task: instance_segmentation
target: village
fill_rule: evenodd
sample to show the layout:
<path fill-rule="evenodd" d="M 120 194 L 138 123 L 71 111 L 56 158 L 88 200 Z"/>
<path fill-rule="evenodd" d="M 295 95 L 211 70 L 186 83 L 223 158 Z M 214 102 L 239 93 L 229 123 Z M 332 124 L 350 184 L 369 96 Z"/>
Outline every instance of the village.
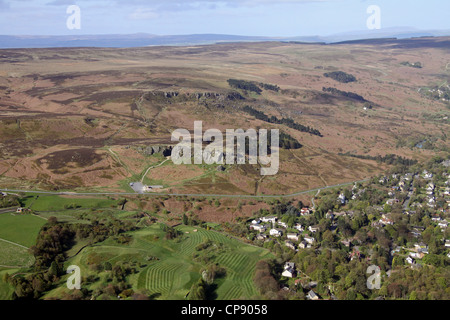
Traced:
<path fill-rule="evenodd" d="M 315 250 L 320 252 L 326 247 L 332 247 L 332 250 L 345 249 L 348 261 L 358 260 L 364 261 L 370 266 L 374 250 L 367 243 L 366 231 L 355 230 L 355 236 L 342 231 L 343 220 L 350 222 L 361 218 L 361 212 L 368 220 L 364 229 L 378 231 L 393 236 L 402 232 L 402 240 L 391 239 L 389 246 L 389 265 L 385 276 L 390 276 L 393 267 L 400 265 L 418 270 L 436 259 L 436 254 L 445 255 L 445 259 L 450 259 L 450 236 L 448 230 L 450 211 L 450 175 L 448 171 L 450 160 L 441 162 L 438 171 L 425 170 L 415 173 L 411 172 L 395 173 L 375 178 L 366 186 L 355 184 L 350 191 L 341 190 L 335 193 L 336 206 L 321 217 L 317 209 L 305 206 L 298 210 L 297 216 L 293 219 L 286 219 L 284 215 L 275 215 L 261 216 L 248 221 L 247 226 L 255 242 L 266 246 L 270 243 L 281 246 L 284 253 L 291 252 L 288 256 L 293 257 L 303 250 Z M 286 261 L 278 275 L 285 290 L 291 291 L 301 285 L 306 294 L 307 299 L 316 300 L 321 298 L 313 289 L 318 282 L 311 281 L 310 277 L 300 270 L 293 261 Z M 373 190 L 383 190 L 383 196 L 379 204 L 368 205 L 362 210 L 351 205 L 360 201 L 368 191 L 368 186 Z M 327 242 L 330 233 L 335 244 L 330 246 Z M 437 236 L 435 240 L 430 240 L 429 234 L 431 230 Z"/>

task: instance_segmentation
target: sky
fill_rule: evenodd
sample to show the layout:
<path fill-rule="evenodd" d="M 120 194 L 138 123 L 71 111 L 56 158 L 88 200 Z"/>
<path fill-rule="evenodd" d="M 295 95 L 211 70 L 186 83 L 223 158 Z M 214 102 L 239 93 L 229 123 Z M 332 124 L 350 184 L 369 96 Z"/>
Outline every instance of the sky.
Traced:
<path fill-rule="evenodd" d="M 353 31 L 368 30 L 367 21 L 371 15 L 367 10 L 370 5 L 377 5 L 380 9 L 381 29 L 400 27 L 409 27 L 421 30 L 450 30 L 450 1 L 446 0 L 261 0 L 199 0 L 195 1 L 185 0 L 0 0 L 0 35 L 70 35 L 147 33 L 161 35 L 204 34 L 223 34 L 278 37 L 309 36 L 324 36 Z M 69 29 L 66 23 L 70 15 L 66 11 L 70 5 L 77 5 L 80 9 L 80 29 Z"/>

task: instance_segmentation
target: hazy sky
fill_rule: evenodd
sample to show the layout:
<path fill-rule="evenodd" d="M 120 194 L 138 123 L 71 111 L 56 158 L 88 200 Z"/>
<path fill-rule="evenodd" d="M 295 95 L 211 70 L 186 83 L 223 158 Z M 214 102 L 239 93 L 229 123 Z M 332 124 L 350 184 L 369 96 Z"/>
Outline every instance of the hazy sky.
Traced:
<path fill-rule="evenodd" d="M 0 0 L 0 35 L 58 35 L 81 34 L 122 34 L 143 32 L 162 35 L 212 33 L 220 34 L 284 36 L 330 35 L 336 33 L 359 30 L 367 30 L 366 22 L 370 15 L 366 12 L 369 5 L 378 5 L 381 10 L 381 28 L 404 27 L 411 27 L 423 30 L 430 29 L 450 29 L 450 0 L 444 0 L 279 0 L 275 1 L 259 0 L 110 0 Z M 67 6 L 76 4 L 81 8 L 81 30 L 69 30 L 66 25 L 66 21 L 69 16 L 66 12 Z"/>

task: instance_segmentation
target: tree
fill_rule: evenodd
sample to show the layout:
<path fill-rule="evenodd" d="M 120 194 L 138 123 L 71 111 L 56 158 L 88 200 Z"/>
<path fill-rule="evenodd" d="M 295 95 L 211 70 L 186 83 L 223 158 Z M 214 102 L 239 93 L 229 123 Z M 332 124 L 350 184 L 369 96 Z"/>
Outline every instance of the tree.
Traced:
<path fill-rule="evenodd" d="M 206 298 L 206 292 L 205 288 L 206 284 L 203 280 L 204 279 L 200 279 L 199 281 L 193 284 L 190 290 L 188 298 L 190 300 L 205 300 Z"/>

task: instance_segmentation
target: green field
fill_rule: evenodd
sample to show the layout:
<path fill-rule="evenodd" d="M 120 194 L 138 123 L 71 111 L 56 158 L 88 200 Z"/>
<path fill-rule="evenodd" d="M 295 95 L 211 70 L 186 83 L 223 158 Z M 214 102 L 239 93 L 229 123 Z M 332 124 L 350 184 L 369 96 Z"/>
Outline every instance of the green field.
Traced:
<path fill-rule="evenodd" d="M 68 260 L 66 265 L 79 265 L 83 276 L 94 275 L 99 278 L 97 282 L 88 284 L 88 289 L 94 289 L 101 285 L 107 271 L 96 273 L 90 269 L 87 261 L 94 258 L 102 262 L 109 261 L 113 265 L 117 262 L 130 262 L 137 266 L 139 273 L 130 275 L 128 281 L 132 286 L 134 290 L 148 289 L 154 298 L 161 299 L 184 299 L 191 287 L 201 276 L 201 271 L 204 265 L 193 260 L 192 255 L 196 251 L 195 247 L 207 239 L 224 244 L 225 251 L 215 257 L 213 261 L 226 269 L 226 276 L 215 280 L 217 299 L 222 300 L 245 298 L 249 298 L 259 295 L 253 284 L 254 269 L 257 261 L 273 256 L 265 249 L 251 246 L 217 232 L 185 226 L 175 228 L 183 233 L 182 239 L 170 240 L 164 239 L 164 233 L 156 223 L 150 227 L 129 233 L 135 239 L 128 245 L 121 245 L 113 240 L 109 239 L 92 247 L 87 247 L 76 256 Z M 57 295 L 61 292 L 62 287 L 49 293 L 46 297 Z M 158 258 L 152 260 L 148 257 Z"/>
<path fill-rule="evenodd" d="M 24 267 L 32 265 L 34 261 L 33 256 L 29 253 L 27 249 L 20 247 L 16 245 L 5 242 L 2 240 L 0 240 L 0 266 L 17 267 Z"/>
<path fill-rule="evenodd" d="M 40 195 L 37 199 L 31 196 L 26 199 L 25 204 L 26 208 L 30 206 L 30 209 L 37 211 L 59 211 L 66 210 L 68 206 L 75 205 L 80 208 L 104 208 L 117 207 L 117 203 L 118 201 L 106 198 L 71 197 L 63 197 L 55 195 Z"/>
<path fill-rule="evenodd" d="M 24 215 L 13 215 L 8 213 L 6 214 L 0 214 L 0 238 L 19 244 L 23 246 L 28 247 L 32 246 L 35 242 L 38 234 L 41 228 L 46 222 L 46 220 L 36 216 L 28 214 Z"/>

